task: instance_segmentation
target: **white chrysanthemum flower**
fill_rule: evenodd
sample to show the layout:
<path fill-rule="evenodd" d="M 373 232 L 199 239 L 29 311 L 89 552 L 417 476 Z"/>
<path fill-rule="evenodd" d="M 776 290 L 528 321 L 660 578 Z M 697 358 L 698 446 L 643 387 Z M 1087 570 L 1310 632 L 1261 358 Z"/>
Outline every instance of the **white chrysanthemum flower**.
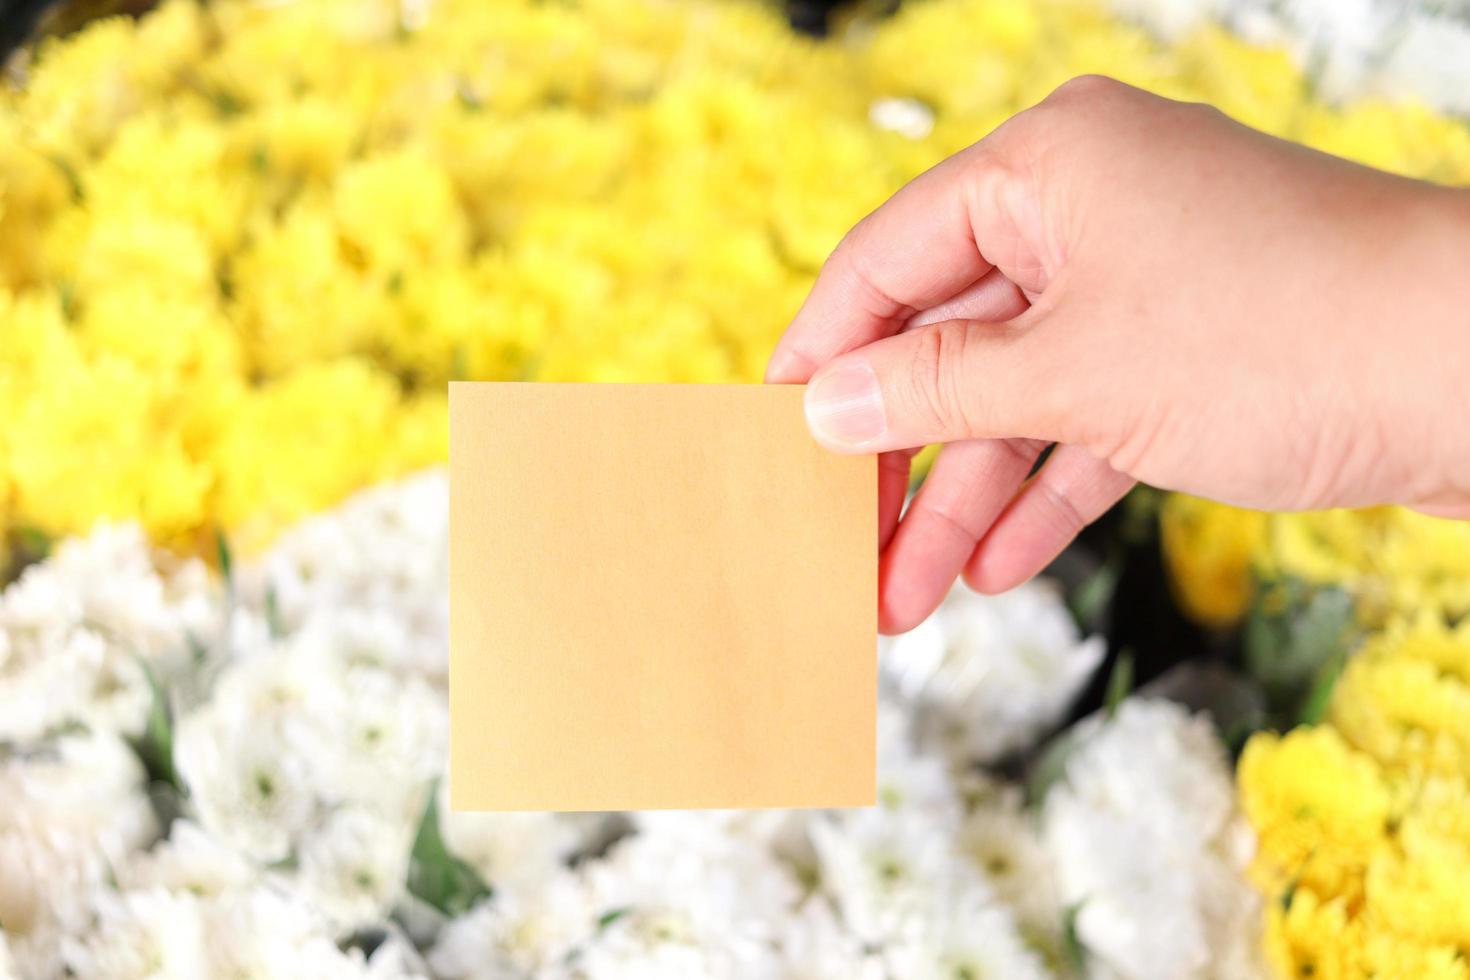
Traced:
<path fill-rule="evenodd" d="M 1164 40 L 1174 40 L 1182 37 L 1219 16 L 1228 7 L 1228 0 L 1112 0 L 1112 8 L 1123 16 L 1141 23 Z"/>
<path fill-rule="evenodd" d="M 448 705 L 443 694 L 418 677 L 396 678 L 381 670 L 363 667 L 349 669 L 339 682 L 340 699 L 333 714 L 319 717 L 325 726 L 317 742 L 327 754 L 314 766 L 320 792 L 325 798 L 371 805 L 406 822 L 414 822 L 422 812 L 425 787 L 444 771 L 447 749 Z"/>
<path fill-rule="evenodd" d="M 918 751 L 908 709 L 887 697 L 879 699 L 877 723 L 876 795 L 878 805 L 888 810 L 921 814 L 948 828 L 958 822 L 961 808 L 948 762 L 943 756 Z"/>
<path fill-rule="evenodd" d="M 413 975 L 406 962 L 398 969 L 389 969 L 396 962 L 389 956 L 380 970 L 374 970 L 359 950 L 341 951 L 327 925 L 313 908 L 295 896 L 273 888 L 262 886 L 208 903 L 204 908 L 208 942 L 209 971 L 199 976 L 244 977 L 267 977 L 294 980 L 357 980 L 368 977 L 405 977 Z"/>
<path fill-rule="evenodd" d="M 387 934 L 367 958 L 366 969 L 362 976 L 367 980 L 426 980 L 431 974 L 427 963 L 408 937 L 396 925 L 388 930 Z M 352 957 L 355 966 L 357 957 Z"/>
<path fill-rule="evenodd" d="M 1416 11 L 1405 18 L 1375 79 L 1377 89 L 1394 98 L 1417 97 L 1444 109 L 1463 114 L 1470 113 L 1470 24 L 1445 16 Z"/>
<path fill-rule="evenodd" d="M 147 851 L 138 853 L 116 872 L 119 887 L 130 890 L 157 888 L 185 892 L 205 898 L 214 897 L 245 888 L 257 878 L 256 868 L 241 854 L 191 820 L 177 819 L 170 825 L 168 838 Z"/>
<path fill-rule="evenodd" d="M 376 638 L 362 637 L 376 655 L 394 660 L 399 666 L 442 684 L 447 672 L 448 646 L 447 555 L 448 529 L 447 478 L 442 470 L 433 470 L 406 480 L 385 484 L 361 492 L 331 512 L 307 519 L 285 534 L 259 563 L 241 572 L 242 592 L 256 608 L 264 608 L 267 594 L 273 595 L 277 613 L 286 629 L 295 631 L 324 611 L 356 610 L 366 614 L 389 609 L 393 623 Z"/>
<path fill-rule="evenodd" d="M 175 744 L 180 773 L 191 790 L 191 803 L 204 826 L 259 861 L 282 858 L 322 806 L 350 803 L 371 807 L 407 827 L 417 819 L 422 807 L 424 786 L 443 769 L 448 718 L 442 694 L 418 677 L 395 677 L 375 667 L 351 664 L 334 644 L 340 632 L 309 629 L 280 641 L 272 650 L 235 661 L 225 669 L 208 704 L 181 720 Z"/>
<path fill-rule="evenodd" d="M 905 97 L 888 97 L 875 100 L 869 107 L 869 120 L 875 127 L 915 140 L 924 139 L 932 132 L 935 124 L 935 113 L 931 107 L 916 99 Z"/>
<path fill-rule="evenodd" d="M 1229 980 L 1259 977 L 1259 899 L 1241 875 L 1250 851 L 1235 801 L 1228 759 L 1208 720 L 1168 701 L 1126 700 L 1111 719 L 1093 718 L 1078 728 L 1079 747 L 1067 762 L 1064 780 L 1051 789 L 1044 805 L 1044 837 L 1053 858 L 1063 904 L 1080 904 L 1076 930 L 1089 955 L 1125 980 Z"/>
<path fill-rule="evenodd" d="M 439 808 L 442 833 L 450 851 L 473 866 L 496 891 L 504 887 L 526 889 L 557 877 L 582 840 L 582 832 L 571 822 L 553 813 L 493 813 L 453 812 L 448 805 L 447 781 L 439 786 Z"/>
<path fill-rule="evenodd" d="M 1241 0 L 1230 7 L 1228 19 L 1236 31 L 1254 43 L 1288 45 L 1310 75 L 1315 89 L 1326 99 L 1341 100 L 1360 95 L 1385 55 L 1387 43 L 1394 37 L 1405 9 L 1404 5 L 1370 0 Z"/>
<path fill-rule="evenodd" d="M 684 846 L 697 850 L 705 848 L 711 839 L 743 841 L 746 846 L 776 858 L 801 881 L 816 880 L 818 860 L 807 830 L 811 815 L 809 811 L 778 809 L 748 809 L 744 810 L 666 810 L 644 811 L 630 815 L 641 833 L 659 836 L 671 845 L 682 842 Z"/>
<path fill-rule="evenodd" d="M 18 966 L 10 951 L 8 940 L 5 931 L 0 927 L 0 980 L 19 980 L 20 976 Z"/>
<path fill-rule="evenodd" d="M 597 931 L 599 913 L 595 913 L 592 898 L 580 876 L 564 869 L 555 876 L 524 889 L 497 890 L 493 898 L 481 903 L 465 915 L 449 923 L 440 933 L 428 958 L 435 974 L 448 980 L 520 980 L 525 977 L 542 976 L 564 964 L 576 949 Z"/>
<path fill-rule="evenodd" d="M 833 901 L 847 929 L 865 943 L 882 943 L 919 935 L 951 889 L 953 876 L 967 871 L 953 853 L 947 829 L 917 813 L 876 809 L 852 812 L 843 820 L 814 819 L 809 829 L 819 860 L 820 888 Z"/>
<path fill-rule="evenodd" d="M 130 978 L 269 977 L 278 980 L 403 980 L 421 975 L 410 952 L 391 939 L 370 961 L 358 950 L 343 951 L 317 910 L 290 893 L 265 885 L 256 885 L 203 896 L 189 890 L 154 887 L 118 892 L 100 886 L 92 897 L 93 921 L 61 942 L 65 966 L 76 976 Z"/>
<path fill-rule="evenodd" d="M 55 929 L 73 929 L 84 916 L 90 890 L 134 851 L 148 844 L 157 834 L 156 822 L 145 792 L 143 771 L 130 749 L 114 736 L 98 733 L 68 735 L 0 759 L 0 920 L 11 939 L 12 952 L 26 975 L 51 975 L 56 967 Z"/>
<path fill-rule="evenodd" d="M 81 977 L 106 977 L 118 980 L 149 980 L 211 976 L 208 942 L 201 900 L 186 892 L 171 892 L 160 888 L 118 894 L 101 889 L 95 898 L 95 920 L 89 927 L 62 941 L 64 962 L 73 975 Z"/>
<path fill-rule="evenodd" d="M 294 842 L 316 814 L 318 801 L 310 767 L 299 750 L 300 741 L 287 737 L 275 726 L 264 722 L 254 726 L 225 712 L 208 711 L 182 720 L 176 733 L 175 760 L 180 774 L 189 791 L 189 803 L 203 827 L 258 862 L 270 863 L 287 857 Z"/>
<path fill-rule="evenodd" d="M 629 815 L 642 833 L 685 838 L 700 839 L 712 833 L 745 841 L 750 846 L 779 851 L 798 845 L 804 834 L 802 811 L 767 808 L 763 809 L 657 810 L 640 811 Z"/>
<path fill-rule="evenodd" d="M 295 645 L 329 649 L 344 666 L 362 666 L 411 675 L 422 673 L 413 666 L 422 654 L 415 648 L 424 644 L 424 639 L 412 630 L 401 609 L 391 606 L 360 608 L 346 606 L 313 608 L 305 615 L 302 623 L 290 632 Z"/>
<path fill-rule="evenodd" d="M 781 941 L 784 977 L 788 980 L 828 980 L 837 976 L 854 980 L 883 980 L 887 976 L 881 956 L 864 948 L 858 938 L 841 926 L 828 900 L 822 896 L 813 896 L 782 924 Z"/>
<path fill-rule="evenodd" d="M 998 596 L 980 596 L 958 584 L 934 614 L 917 628 L 885 645 L 881 660 L 883 678 L 916 712 L 915 728 L 922 739 L 945 746 L 958 760 L 990 762 L 1031 743 L 1058 722 L 1101 662 L 1106 648 L 1101 637 L 1083 639 L 1054 585 L 1039 580 Z"/>
<path fill-rule="evenodd" d="M 413 829 L 399 820 L 355 806 L 336 810 L 321 824 L 308 832 L 298 849 L 296 871 L 290 878 L 299 891 L 339 933 L 383 921 L 402 894 L 406 879 Z"/>
<path fill-rule="evenodd" d="M 1052 859 L 1043 842 L 1035 814 L 1025 808 L 1020 787 L 991 780 L 987 791 L 978 790 L 979 776 L 969 785 L 972 803 L 953 841 L 956 852 L 968 860 L 1003 903 L 1012 910 L 1026 934 L 1052 946 L 1059 944 L 1064 911 L 1058 896 Z"/>
<path fill-rule="evenodd" d="M 152 552 L 136 525 L 101 525 L 88 536 L 64 541 L 51 558 L 30 567 L 0 597 L 0 739 L 29 741 L 67 722 L 80 722 L 92 728 L 134 735 L 141 730 L 151 694 L 140 661 L 150 663 L 156 672 L 167 675 L 188 661 L 190 640 L 214 630 L 220 620 L 217 592 L 201 562 L 173 558 Z"/>
<path fill-rule="evenodd" d="M 788 869 L 770 855 L 739 840 L 711 834 L 697 849 L 687 841 L 640 834 L 618 843 L 608 857 L 587 867 L 588 883 L 601 926 L 595 938 L 580 951 L 573 975 L 591 977 L 667 977 L 754 978 L 779 976 L 776 948 L 781 921 L 792 912 L 800 890 Z"/>
<path fill-rule="evenodd" d="M 947 898 L 925 922 L 922 932 L 886 947 L 883 954 L 891 976 L 928 980 L 995 977 L 1007 980 L 1053 980 L 1053 975 L 1036 951 L 1026 944 L 1010 912 L 985 889 L 961 890 Z"/>
<path fill-rule="evenodd" d="M 330 648 L 297 642 L 288 637 L 251 656 L 234 658 L 219 675 L 208 704 L 191 717 L 213 718 L 220 724 L 252 721 L 256 727 L 279 727 L 279 723 L 289 722 L 296 739 L 321 741 L 323 722 L 335 721 L 345 706 L 341 689 L 345 672 Z M 296 747 L 313 754 L 325 750 L 313 745 L 300 745 Z"/>

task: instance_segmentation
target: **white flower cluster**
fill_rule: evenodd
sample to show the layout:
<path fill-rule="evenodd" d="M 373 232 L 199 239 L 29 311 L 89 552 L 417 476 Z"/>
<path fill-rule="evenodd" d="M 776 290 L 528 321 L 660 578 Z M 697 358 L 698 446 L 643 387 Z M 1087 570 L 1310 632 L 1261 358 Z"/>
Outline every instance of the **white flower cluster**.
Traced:
<path fill-rule="evenodd" d="M 150 698 L 145 669 L 171 675 L 188 662 L 191 642 L 202 642 L 217 621 L 218 591 L 201 561 L 176 559 L 150 550 L 137 526 L 101 526 L 86 538 L 64 541 L 48 561 L 32 566 L 0 596 L 0 741 L 27 742 L 70 722 L 134 735 L 141 730 Z"/>
<path fill-rule="evenodd" d="M 1068 759 L 1063 781 L 1048 793 L 1043 810 L 1044 845 L 1055 862 L 1060 900 L 1076 910 L 1077 938 L 1093 957 L 1101 976 L 1156 980 L 1247 980 L 1264 975 L 1259 943 L 1242 939 L 1254 935 L 1260 920 L 1260 898 L 1239 874 L 1255 846 L 1250 829 L 1235 803 L 1229 763 L 1223 747 L 1209 722 L 1168 701 L 1137 699 L 1126 700 L 1111 719 L 1089 719 L 1072 732 L 1080 747 Z"/>
<path fill-rule="evenodd" d="M 882 660 L 883 676 L 917 712 L 916 724 L 921 736 L 945 744 L 951 752 L 972 761 L 991 763 L 1030 745 L 1062 716 L 1101 663 L 1105 650 L 1102 637 L 1080 638 L 1068 611 L 1051 583 L 1042 582 L 983 600 L 958 584 L 937 611 L 918 627 L 887 644 Z"/>
<path fill-rule="evenodd" d="M 1239 875 L 1250 844 L 1237 817 L 1228 766 L 1208 724 L 1168 705 L 1127 702 L 1113 719 L 1080 725 L 1066 772 L 1042 808 L 1027 806 L 1020 788 L 980 768 L 1032 746 L 1057 725 L 1102 658 L 1101 641 L 1081 638 L 1054 589 L 1042 583 L 991 599 L 957 590 L 924 628 L 883 648 L 878 807 L 846 811 L 655 812 L 629 815 L 451 814 L 433 788 L 446 763 L 447 489 L 442 472 L 369 491 L 301 526 L 225 579 L 151 551 L 136 530 L 108 528 L 63 545 L 0 597 L 0 978 L 104 977 L 603 978 L 1220 977 L 1254 977 L 1257 911 Z M 439 833 L 426 845 L 421 816 L 436 801 Z M 439 860 L 437 885 L 424 886 L 421 862 Z M 159 710 L 149 673 L 167 693 L 171 718 Z"/>
<path fill-rule="evenodd" d="M 1470 115 L 1470 4 L 1462 0 L 1110 0 L 1117 11 L 1142 22 L 1166 39 L 1177 39 L 1210 19 L 1222 21 L 1241 37 L 1258 43 L 1286 45 L 1309 71 L 1319 92 L 1330 100 L 1377 95 L 1395 99 L 1418 100 L 1451 112 Z"/>

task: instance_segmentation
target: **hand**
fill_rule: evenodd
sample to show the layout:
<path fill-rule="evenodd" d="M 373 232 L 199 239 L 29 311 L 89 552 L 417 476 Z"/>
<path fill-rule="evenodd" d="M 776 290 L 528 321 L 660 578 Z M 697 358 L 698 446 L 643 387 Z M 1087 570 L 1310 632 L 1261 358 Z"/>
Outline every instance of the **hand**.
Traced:
<path fill-rule="evenodd" d="M 959 573 L 980 591 L 1002 591 L 1033 575 L 1139 480 L 1259 509 L 1298 509 L 1393 502 L 1470 517 L 1470 276 L 1470 203 L 1464 193 L 1375 172 L 1247 129 L 1208 107 L 1165 100 L 1105 78 L 1074 79 L 979 142 L 915 179 L 849 233 L 832 255 L 769 362 L 768 382 L 809 383 L 805 408 L 814 436 L 834 451 L 880 455 L 880 626 L 886 633 L 910 629 L 932 611 Z M 930 442 L 947 444 L 901 522 L 910 457 Z M 1039 473 L 1026 479 L 1040 452 L 1058 443 Z"/>

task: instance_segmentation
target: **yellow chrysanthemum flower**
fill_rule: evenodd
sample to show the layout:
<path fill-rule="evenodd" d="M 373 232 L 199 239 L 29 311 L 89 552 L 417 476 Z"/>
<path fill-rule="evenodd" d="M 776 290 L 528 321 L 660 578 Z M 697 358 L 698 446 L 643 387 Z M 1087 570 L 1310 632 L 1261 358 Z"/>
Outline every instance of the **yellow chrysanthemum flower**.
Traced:
<path fill-rule="evenodd" d="M 1253 872 L 1264 885 L 1279 890 L 1292 881 L 1323 895 L 1345 896 L 1351 903 L 1361 900 L 1361 880 L 1375 849 L 1384 839 L 1391 813 L 1392 791 L 1375 760 L 1354 750 L 1330 727 L 1299 729 L 1281 737 L 1260 732 L 1248 742 L 1238 767 L 1242 806 L 1261 839 Z"/>
<path fill-rule="evenodd" d="M 1367 976 L 1361 923 L 1348 914 L 1345 899 L 1339 898 L 1323 901 L 1310 887 L 1298 887 L 1288 898 L 1273 903 L 1268 910 L 1264 941 L 1269 962 L 1278 977 L 1287 978 L 1309 977 L 1313 980 L 1359 980 Z"/>
<path fill-rule="evenodd" d="M 302 367 L 239 399 L 222 421 L 222 427 L 206 458 L 220 475 L 213 503 L 225 525 L 234 528 L 244 548 L 252 550 L 264 544 L 272 532 L 316 510 L 323 500 L 338 499 L 354 488 L 384 477 L 378 446 L 397 446 L 403 439 L 400 395 L 393 379 L 360 360 L 345 359 Z"/>
<path fill-rule="evenodd" d="M 1410 623 L 1399 623 L 1371 638 L 1349 663 L 1336 689 L 1329 720 L 1350 742 L 1384 763 L 1410 772 L 1456 774 L 1470 779 L 1470 622 L 1452 631 L 1435 615 L 1425 613 Z"/>
<path fill-rule="evenodd" d="M 1279 976 L 1326 975 L 1360 978 L 1468 977 L 1463 951 L 1470 947 L 1470 733 L 1470 625 L 1451 628 L 1434 614 L 1424 613 L 1369 637 L 1335 688 L 1326 726 L 1298 729 L 1282 738 L 1258 734 L 1247 746 L 1238 774 L 1244 807 L 1260 838 L 1255 874 L 1273 904 L 1267 921 L 1268 951 Z"/>
<path fill-rule="evenodd" d="M 1253 566 L 1263 545 L 1268 518 L 1266 514 L 1212 503 L 1180 493 L 1166 497 L 1159 512 L 1162 550 L 1171 585 L 1185 613 L 1214 628 L 1232 625 L 1245 613 L 1253 593 Z"/>
<path fill-rule="evenodd" d="M 63 356 L 4 386 L 4 429 L 41 419 L 28 433 L 1 433 L 0 481 L 6 526 L 80 531 L 98 516 L 138 516 L 170 541 L 235 526 L 262 537 L 276 521 L 323 506 L 359 483 L 431 461 L 449 377 L 755 381 L 769 350 L 839 236 L 911 176 L 978 138 L 1073 74 L 1104 71 L 1173 96 L 1214 102 L 1247 122 L 1397 170 L 1445 180 L 1470 175 L 1470 137 L 1464 124 L 1413 107 L 1316 105 L 1288 57 L 1208 28 L 1169 47 L 1090 0 L 927 0 L 879 22 L 859 15 L 825 42 L 794 35 L 773 5 L 713 0 L 584 0 L 580 3 L 354 0 L 285 4 L 169 0 L 137 19 L 108 19 L 39 46 L 0 96 L 0 284 L 17 295 L 0 313 L 0 350 L 43 307 L 77 329 Z M 1455 541 L 1415 530 L 1372 544 L 1365 596 L 1380 610 L 1431 600 L 1470 612 L 1470 593 L 1439 578 L 1402 576 L 1429 547 L 1444 570 L 1459 569 Z M 1197 542 L 1173 549 L 1182 594 L 1207 620 L 1225 622 L 1241 602 L 1242 545 L 1201 516 Z M 360 442 L 336 416 L 357 413 L 403 435 Z M 1348 575 L 1362 563 L 1321 556 L 1322 576 Z M 171 492 L 148 469 L 154 462 L 180 479 Z M 909 122 L 895 126 L 877 105 L 898 106 Z M 104 458 L 109 478 L 84 478 Z"/>
<path fill-rule="evenodd" d="M 1165 561 L 1187 612 L 1212 626 L 1229 621 L 1244 608 L 1229 601 L 1249 595 L 1251 573 L 1272 577 L 1293 577 L 1312 584 L 1336 586 L 1352 595 L 1363 623 L 1378 627 L 1394 616 L 1429 609 L 1454 618 L 1470 612 L 1470 522 L 1433 518 L 1405 508 L 1390 507 L 1252 516 L 1228 506 L 1174 496 L 1161 511 Z"/>

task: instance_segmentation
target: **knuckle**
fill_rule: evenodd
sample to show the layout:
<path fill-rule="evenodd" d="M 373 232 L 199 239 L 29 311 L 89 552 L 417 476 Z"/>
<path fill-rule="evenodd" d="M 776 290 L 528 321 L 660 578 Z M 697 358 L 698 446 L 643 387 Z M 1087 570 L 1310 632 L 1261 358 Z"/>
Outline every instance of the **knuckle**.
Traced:
<path fill-rule="evenodd" d="M 952 537 L 973 543 L 981 537 L 985 528 L 979 524 L 969 510 L 963 505 L 948 501 L 933 503 L 927 510 L 940 526 L 946 529 Z"/>
<path fill-rule="evenodd" d="M 867 233 L 867 227 L 871 221 L 870 214 L 853 225 L 840 239 L 824 261 L 821 270 L 821 274 L 830 275 L 843 264 L 852 260 L 855 252 L 861 252 L 861 245 Z"/>
<path fill-rule="evenodd" d="M 957 430 L 968 433 L 976 431 L 965 383 L 970 344 L 970 329 L 964 321 L 949 321 L 920 331 L 914 351 L 910 375 L 913 380 L 909 393 L 911 410 L 917 422 L 930 431 L 953 433 Z"/>
<path fill-rule="evenodd" d="M 1082 529 L 1087 523 L 1078 505 L 1067 492 L 1054 486 L 1044 479 L 1037 481 L 1036 486 L 1046 521 L 1060 536 L 1070 538 Z"/>
<path fill-rule="evenodd" d="M 1149 471 L 1159 443 L 1164 439 L 1165 422 L 1162 413 L 1154 411 L 1136 411 L 1119 417 L 1115 416 L 1095 419 L 1093 424 L 1084 431 L 1080 442 L 1092 455 L 1107 462 L 1110 467 L 1118 472 L 1131 474 Z"/>
<path fill-rule="evenodd" d="M 1062 105 L 1074 104 L 1080 102 L 1091 102 L 1101 99 L 1113 97 L 1126 90 L 1127 86 L 1111 77 L 1099 74 L 1082 74 L 1069 79 L 1061 84 L 1047 97 L 1046 102 Z"/>
<path fill-rule="evenodd" d="M 1080 75 L 1063 82 L 1040 102 L 1013 118 L 1007 125 L 1016 124 L 1015 138 L 1028 147 L 1032 158 L 1044 158 L 1049 152 L 1065 147 L 1068 153 L 1093 153 L 1105 145 L 1110 125 L 1108 120 L 1128 112 L 1135 89 L 1104 75 Z"/>
<path fill-rule="evenodd" d="M 1187 112 L 1200 119 L 1215 123 L 1225 121 L 1231 118 L 1225 111 L 1215 104 L 1206 102 L 1189 102 L 1185 108 Z"/>

